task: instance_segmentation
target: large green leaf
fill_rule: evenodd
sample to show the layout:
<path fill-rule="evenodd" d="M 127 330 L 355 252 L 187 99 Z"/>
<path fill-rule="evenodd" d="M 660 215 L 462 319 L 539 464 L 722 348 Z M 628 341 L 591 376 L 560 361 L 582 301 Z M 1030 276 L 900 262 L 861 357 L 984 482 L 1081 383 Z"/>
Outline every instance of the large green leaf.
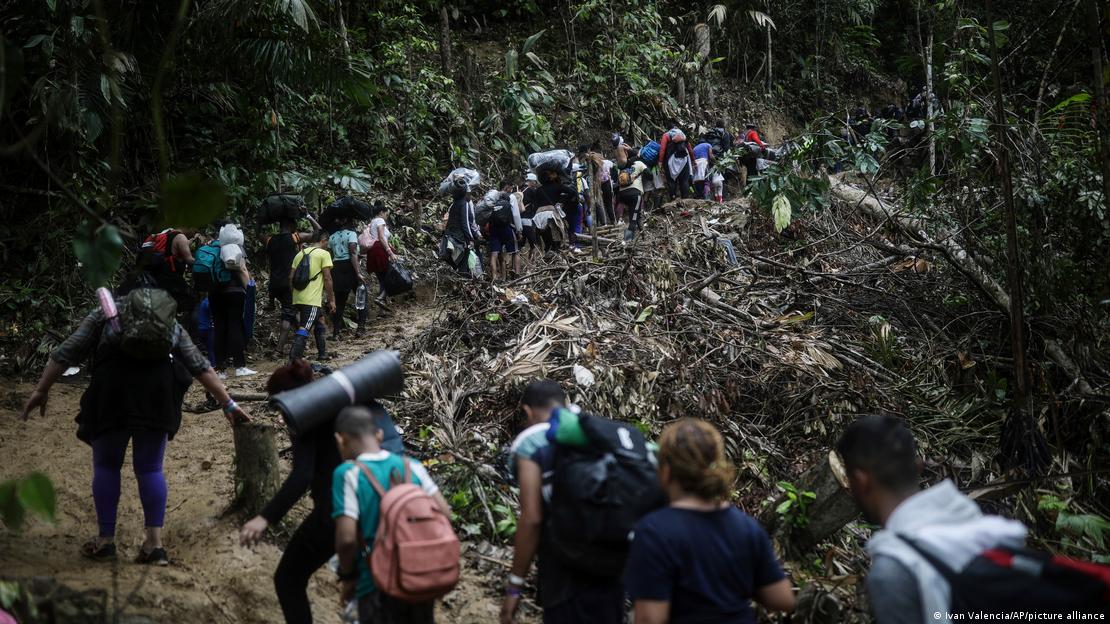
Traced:
<path fill-rule="evenodd" d="M 22 506 L 28 511 L 50 522 L 54 522 L 56 501 L 54 488 L 49 478 L 41 472 L 35 472 L 21 481 L 18 487 L 18 499 Z"/>
<path fill-rule="evenodd" d="M 546 29 L 543 29 L 527 38 L 521 48 L 521 52 L 525 54 L 529 53 L 532 48 L 538 40 L 546 31 Z"/>
<path fill-rule="evenodd" d="M 776 232 L 781 232 L 789 226 L 792 218 L 792 213 L 790 201 L 785 194 L 780 193 L 775 196 L 772 205 L 772 215 Z"/>
<path fill-rule="evenodd" d="M 182 227 L 200 227 L 206 225 L 223 213 L 227 205 L 227 200 L 224 187 L 220 183 L 193 173 L 186 173 L 170 179 L 163 185 L 161 202 L 163 223 L 167 226 Z"/>
<path fill-rule="evenodd" d="M 86 283 L 94 288 L 106 286 L 120 265 L 123 243 L 120 233 L 114 225 L 106 224 L 98 227 L 86 221 L 79 226 L 73 244 L 75 254 L 80 264 L 80 271 Z"/>
<path fill-rule="evenodd" d="M 21 529 L 24 517 L 24 510 L 22 506 L 19 502 L 16 494 L 17 484 L 14 480 L 0 483 L 0 519 L 9 529 L 16 530 Z"/>

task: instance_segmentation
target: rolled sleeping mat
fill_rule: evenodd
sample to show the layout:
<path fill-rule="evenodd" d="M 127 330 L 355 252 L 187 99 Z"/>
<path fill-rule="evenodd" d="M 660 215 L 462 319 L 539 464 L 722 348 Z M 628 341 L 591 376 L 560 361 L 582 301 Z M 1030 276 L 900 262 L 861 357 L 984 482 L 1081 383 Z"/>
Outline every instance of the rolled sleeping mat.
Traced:
<path fill-rule="evenodd" d="M 359 360 L 305 386 L 280 393 L 271 397 L 271 404 L 281 411 L 292 435 L 299 437 L 319 426 L 330 423 L 343 407 L 366 403 L 372 399 L 399 393 L 403 387 L 404 378 L 398 351 L 378 350 Z"/>

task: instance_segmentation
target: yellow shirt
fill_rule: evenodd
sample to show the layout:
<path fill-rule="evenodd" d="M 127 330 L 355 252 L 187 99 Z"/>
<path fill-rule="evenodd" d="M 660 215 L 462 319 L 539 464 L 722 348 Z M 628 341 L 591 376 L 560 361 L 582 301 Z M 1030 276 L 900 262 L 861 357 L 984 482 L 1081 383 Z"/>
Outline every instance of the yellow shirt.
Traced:
<path fill-rule="evenodd" d="M 297 253 L 293 260 L 291 268 L 294 274 L 305 253 L 309 251 L 310 272 L 311 280 L 306 288 L 302 290 L 293 289 L 293 304 L 321 307 L 323 302 L 324 282 L 322 274 L 324 269 L 331 269 L 333 265 L 331 254 L 326 250 L 315 246 L 311 246 Z"/>

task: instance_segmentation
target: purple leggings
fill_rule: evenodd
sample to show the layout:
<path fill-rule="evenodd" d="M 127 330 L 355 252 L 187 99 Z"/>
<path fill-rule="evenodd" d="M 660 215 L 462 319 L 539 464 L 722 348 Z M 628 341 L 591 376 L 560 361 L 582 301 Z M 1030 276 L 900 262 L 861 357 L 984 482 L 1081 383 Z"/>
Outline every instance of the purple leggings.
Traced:
<path fill-rule="evenodd" d="M 163 460 L 168 434 L 159 431 L 118 429 L 106 432 L 92 442 L 94 468 L 92 486 L 100 537 L 113 537 L 115 533 L 117 511 L 121 487 L 121 472 L 129 439 L 132 443 L 133 464 L 144 514 L 146 528 L 163 527 L 167 497 L 167 486 L 163 471 Z"/>

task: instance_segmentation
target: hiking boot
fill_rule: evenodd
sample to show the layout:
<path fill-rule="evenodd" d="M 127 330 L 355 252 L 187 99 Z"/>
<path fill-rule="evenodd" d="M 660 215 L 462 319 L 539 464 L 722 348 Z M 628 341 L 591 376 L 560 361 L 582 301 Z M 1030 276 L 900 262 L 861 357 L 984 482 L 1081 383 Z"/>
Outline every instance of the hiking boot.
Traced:
<path fill-rule="evenodd" d="M 135 562 L 139 564 L 157 566 L 161 567 L 170 565 L 165 549 L 161 547 L 155 548 L 148 552 L 141 547 Z"/>
<path fill-rule="evenodd" d="M 329 361 L 333 358 L 332 354 L 326 353 L 322 353 L 324 354 L 318 354 L 317 358 L 315 359 L 318 361 Z"/>
<path fill-rule="evenodd" d="M 236 377 L 244 377 L 251 376 L 257 374 L 257 371 L 244 366 L 245 367 L 240 367 L 235 370 Z"/>

